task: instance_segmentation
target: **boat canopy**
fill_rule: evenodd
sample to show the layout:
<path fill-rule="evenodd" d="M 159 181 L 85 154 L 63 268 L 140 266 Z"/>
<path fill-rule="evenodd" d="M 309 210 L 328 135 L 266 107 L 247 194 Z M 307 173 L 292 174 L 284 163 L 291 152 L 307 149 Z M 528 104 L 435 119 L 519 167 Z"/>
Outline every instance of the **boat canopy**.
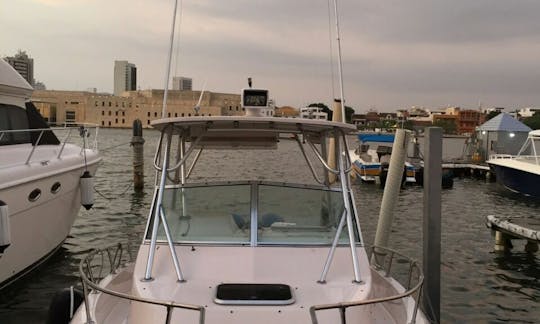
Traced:
<path fill-rule="evenodd" d="M 10 65 L 4 60 L 0 59 L 0 97 L 3 103 L 7 103 L 16 105 L 24 108 L 24 100 L 29 98 L 31 96 L 33 89 L 29 83 Z"/>
<path fill-rule="evenodd" d="M 394 141 L 395 136 L 392 134 L 359 134 L 358 137 L 361 143 L 372 142 L 393 143 Z"/>
<path fill-rule="evenodd" d="M 299 134 L 309 137 L 311 141 L 318 142 L 329 133 L 336 130 L 346 135 L 356 131 L 356 126 L 349 124 L 334 122 L 289 118 L 267 117 L 232 116 L 197 116 L 185 118 L 169 118 L 154 120 L 151 125 L 164 133 L 169 127 L 172 134 L 181 134 L 187 141 L 196 142 L 196 147 L 200 148 L 223 149 L 266 148 L 276 148 L 280 133 Z"/>

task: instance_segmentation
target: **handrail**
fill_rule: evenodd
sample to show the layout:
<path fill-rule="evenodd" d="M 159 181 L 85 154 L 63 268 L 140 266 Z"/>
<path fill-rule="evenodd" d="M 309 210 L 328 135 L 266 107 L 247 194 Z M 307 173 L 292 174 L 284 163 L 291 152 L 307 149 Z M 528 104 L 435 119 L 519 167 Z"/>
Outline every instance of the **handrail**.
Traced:
<path fill-rule="evenodd" d="M 140 297 L 108 289 L 99 285 L 99 282 L 105 277 L 112 274 L 116 274 L 118 270 L 127 263 L 132 262 L 131 254 L 127 262 L 121 258 L 124 254 L 124 246 L 119 243 L 116 245 L 110 246 L 103 249 L 96 249 L 91 251 L 81 262 L 79 266 L 79 270 L 83 287 L 86 311 L 87 323 L 94 323 L 89 308 L 88 291 L 88 287 L 97 292 L 128 300 L 165 307 L 166 309 L 166 318 L 165 323 L 169 324 L 171 319 L 172 311 L 176 308 L 197 311 L 199 312 L 199 324 L 205 324 L 205 306 L 188 304 L 176 303 L 172 301 L 164 301 Z M 107 262 L 111 273 L 103 274 L 105 262 Z M 101 260 L 101 264 L 97 265 L 91 263 L 98 256 Z M 97 275 L 93 272 L 98 271 Z"/>
<path fill-rule="evenodd" d="M 395 254 L 405 259 L 409 264 L 407 284 L 406 284 L 404 293 L 399 293 L 395 295 L 359 301 L 344 302 L 328 304 L 314 305 L 309 308 L 312 324 L 316 324 L 319 323 L 315 312 L 322 310 L 339 309 L 341 317 L 341 324 L 345 324 L 346 320 L 345 313 L 347 308 L 352 307 L 369 305 L 392 301 L 409 297 L 412 297 L 413 294 L 417 293 L 412 316 L 411 323 L 415 323 L 424 276 L 420 266 L 416 261 L 392 249 L 378 246 L 371 246 L 370 249 L 369 257 L 372 262 L 377 262 L 378 258 L 376 256 L 384 256 L 389 258 L 386 267 L 384 265 L 384 259 L 382 265 L 378 263 L 370 265 L 377 271 L 384 270 L 384 276 L 389 278 Z M 418 282 L 411 289 L 411 283 L 415 272 Z"/>
<path fill-rule="evenodd" d="M 92 145 L 88 148 L 91 150 L 98 150 L 97 134 L 99 126 L 95 124 L 85 123 L 79 124 L 65 124 L 64 127 L 39 128 L 33 129 L 28 129 L 0 130 L 0 141 L 5 135 L 10 134 L 31 133 L 40 132 L 36 141 L 32 146 L 28 155 L 25 160 L 25 164 L 29 164 L 31 161 L 35 151 L 37 147 L 41 141 L 45 132 L 49 131 L 55 133 L 63 132 L 63 131 L 68 133 L 61 142 L 60 149 L 56 157 L 57 159 L 61 158 L 68 140 L 72 138 L 71 134 L 73 130 L 78 127 L 86 132 L 81 132 L 81 136 L 89 136 L 88 129 L 95 129 L 94 131 Z"/>

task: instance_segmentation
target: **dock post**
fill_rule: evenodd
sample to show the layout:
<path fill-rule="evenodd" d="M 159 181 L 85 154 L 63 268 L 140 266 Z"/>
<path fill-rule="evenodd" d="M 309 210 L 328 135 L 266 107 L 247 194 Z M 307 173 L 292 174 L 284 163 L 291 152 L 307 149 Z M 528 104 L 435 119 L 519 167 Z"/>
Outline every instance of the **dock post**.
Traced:
<path fill-rule="evenodd" d="M 538 252 L 539 248 L 538 243 L 528 240 L 525 246 L 525 251 L 529 253 L 534 253 Z"/>
<path fill-rule="evenodd" d="M 402 129 L 397 129 L 390 160 L 389 169 L 382 199 L 381 206 L 374 244 L 375 246 L 386 247 L 388 246 L 389 237 L 394 216 L 394 211 L 395 207 L 401 187 L 401 183 L 403 175 L 403 168 L 407 151 L 407 145 L 409 141 L 410 131 Z"/>
<path fill-rule="evenodd" d="M 429 127 L 426 132 L 424 154 L 425 158 L 424 179 L 424 189 L 423 193 L 424 197 L 423 220 L 423 272 L 425 276 L 423 288 L 422 301 L 423 308 L 430 322 L 435 323 L 440 323 L 440 279 L 441 257 L 441 196 L 442 162 L 442 128 L 438 127 Z"/>
<path fill-rule="evenodd" d="M 133 148 L 133 172 L 134 190 L 137 192 L 143 190 L 144 186 L 144 150 L 143 146 L 145 141 L 143 137 L 142 124 L 138 118 L 133 121 L 133 135 L 132 139 L 131 144 Z"/>
<path fill-rule="evenodd" d="M 503 252 L 508 251 L 512 248 L 512 245 L 510 240 L 509 237 L 500 231 L 495 231 L 495 245 L 494 250 Z"/>

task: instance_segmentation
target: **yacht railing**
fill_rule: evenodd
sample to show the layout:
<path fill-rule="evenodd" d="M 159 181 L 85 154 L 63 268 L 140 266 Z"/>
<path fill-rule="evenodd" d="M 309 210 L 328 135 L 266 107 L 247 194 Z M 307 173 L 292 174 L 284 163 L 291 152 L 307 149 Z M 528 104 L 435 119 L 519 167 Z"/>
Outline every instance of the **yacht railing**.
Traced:
<path fill-rule="evenodd" d="M 89 295 L 93 293 L 100 293 L 127 300 L 164 307 L 166 311 L 166 317 L 164 323 L 169 324 L 171 320 L 173 309 L 181 309 L 199 311 L 199 324 L 204 324 L 205 320 L 205 309 L 203 306 L 178 303 L 171 301 L 168 302 L 134 296 L 129 294 L 108 289 L 100 285 L 100 281 L 109 276 L 117 274 L 121 269 L 131 262 L 134 262 L 129 249 L 120 244 L 102 249 L 97 249 L 90 252 L 81 262 L 79 268 L 83 289 L 86 314 L 87 323 L 96 323 L 95 319 L 93 319 L 90 310 L 89 299 Z M 126 259 L 126 253 L 128 254 Z"/>
<path fill-rule="evenodd" d="M 37 133 L 39 134 L 37 139 L 30 150 L 25 160 L 25 164 L 29 165 L 36 149 L 41 142 L 43 137 L 46 132 L 53 132 L 57 137 L 61 137 L 62 134 L 64 138 L 58 138 L 60 142 L 60 149 L 57 155 L 57 159 L 61 159 L 66 143 L 75 143 L 81 147 L 81 155 L 85 149 L 96 150 L 98 149 L 98 142 L 97 140 L 99 127 L 95 124 L 89 124 L 85 123 L 81 124 L 72 124 L 66 123 L 61 127 L 57 127 L 34 129 L 1 130 L 0 131 L 0 142 L 3 138 L 12 134 Z M 77 137 L 81 138 L 77 141 Z"/>
<path fill-rule="evenodd" d="M 397 280 L 392 274 L 394 260 L 399 258 L 400 264 L 403 259 L 408 265 L 407 282 L 403 285 L 406 291 L 394 295 L 374 298 L 366 300 L 336 303 L 330 304 L 315 305 L 310 307 L 310 313 L 312 324 L 318 324 L 316 312 L 324 310 L 337 309 L 340 311 L 341 324 L 346 324 L 346 311 L 348 308 L 355 307 L 378 304 L 406 298 L 412 298 L 414 302 L 413 314 L 410 323 L 415 323 L 418 310 L 420 297 L 423 283 L 424 276 L 420 265 L 414 260 L 394 250 L 377 246 L 367 247 L 369 256 L 371 261 L 371 267 L 375 270 L 382 273 L 385 278 L 392 277 Z M 413 297 L 416 293 L 416 299 Z"/>

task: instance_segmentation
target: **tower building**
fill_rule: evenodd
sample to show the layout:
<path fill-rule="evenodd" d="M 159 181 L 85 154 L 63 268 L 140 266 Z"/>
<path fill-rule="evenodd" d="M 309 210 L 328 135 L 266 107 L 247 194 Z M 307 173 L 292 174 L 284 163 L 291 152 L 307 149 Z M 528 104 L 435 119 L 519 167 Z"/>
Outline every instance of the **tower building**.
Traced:
<path fill-rule="evenodd" d="M 10 57 L 5 57 L 5 59 L 27 82 L 33 86 L 35 82 L 34 81 L 34 64 L 33 59 L 29 57 L 25 51 L 19 50 L 14 56 Z"/>
<path fill-rule="evenodd" d="M 114 67 L 114 95 L 118 96 L 125 91 L 135 91 L 137 86 L 137 69 L 135 65 L 126 61 L 120 61 L 116 60 Z"/>
<path fill-rule="evenodd" d="M 192 78 L 191 78 L 176 76 L 177 77 L 173 77 L 173 90 L 192 90 Z"/>

